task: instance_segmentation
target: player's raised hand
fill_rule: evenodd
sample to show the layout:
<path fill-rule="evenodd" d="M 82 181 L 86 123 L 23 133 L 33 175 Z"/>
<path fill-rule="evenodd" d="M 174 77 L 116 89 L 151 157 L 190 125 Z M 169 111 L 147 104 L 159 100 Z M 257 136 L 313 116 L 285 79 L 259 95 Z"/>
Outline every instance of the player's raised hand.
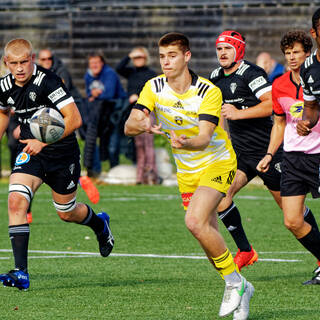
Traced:
<path fill-rule="evenodd" d="M 225 119 L 232 120 L 237 120 L 238 118 L 238 113 L 239 111 L 234 105 L 230 104 L 223 104 L 221 109 L 221 113 Z"/>
<path fill-rule="evenodd" d="M 296 130 L 297 128 L 297 133 L 301 136 L 305 136 L 311 133 L 311 129 L 309 128 L 310 124 L 310 121 L 306 120 L 299 120 L 297 124 Z"/>
<path fill-rule="evenodd" d="M 171 130 L 170 132 L 170 136 L 171 146 L 176 149 L 180 149 L 185 147 L 186 143 L 187 137 L 184 135 L 177 136 L 174 131 L 175 130 Z"/>
<path fill-rule="evenodd" d="M 159 125 L 153 124 L 151 119 L 149 111 L 145 109 L 143 109 L 143 117 L 141 120 L 141 124 L 145 132 L 152 134 L 159 134 L 164 135 L 164 132 L 161 131 L 162 124 L 160 123 Z"/>
<path fill-rule="evenodd" d="M 38 141 L 40 140 L 34 139 L 27 139 L 23 140 L 18 140 L 22 143 L 27 145 L 24 147 L 23 152 L 25 152 L 31 155 L 36 155 L 41 152 L 41 150 L 48 144 Z"/>

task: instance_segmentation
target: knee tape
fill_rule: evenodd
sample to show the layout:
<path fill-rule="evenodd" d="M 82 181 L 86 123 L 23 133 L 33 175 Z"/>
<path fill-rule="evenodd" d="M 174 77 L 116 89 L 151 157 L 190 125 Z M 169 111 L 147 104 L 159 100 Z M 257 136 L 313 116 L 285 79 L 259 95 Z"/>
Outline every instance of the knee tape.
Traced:
<path fill-rule="evenodd" d="M 54 205 L 56 210 L 60 212 L 68 212 L 73 211 L 77 204 L 76 199 L 76 197 L 75 196 L 72 200 L 67 203 L 64 204 L 58 203 L 54 201 L 53 202 Z"/>
<path fill-rule="evenodd" d="M 15 192 L 20 194 L 26 198 L 29 203 L 30 203 L 33 197 L 33 193 L 30 187 L 22 184 L 10 184 L 9 187 L 9 193 Z"/>

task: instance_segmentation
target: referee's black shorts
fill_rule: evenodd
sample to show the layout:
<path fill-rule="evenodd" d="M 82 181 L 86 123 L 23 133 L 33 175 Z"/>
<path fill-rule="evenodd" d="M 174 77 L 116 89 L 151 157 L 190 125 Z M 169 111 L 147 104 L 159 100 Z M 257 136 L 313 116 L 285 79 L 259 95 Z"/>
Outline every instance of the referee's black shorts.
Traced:
<path fill-rule="evenodd" d="M 311 192 L 313 198 L 320 198 L 320 154 L 306 154 L 302 152 L 284 152 L 283 155 L 282 169 L 281 188 L 281 196 L 288 196 L 305 195 L 309 192 Z"/>

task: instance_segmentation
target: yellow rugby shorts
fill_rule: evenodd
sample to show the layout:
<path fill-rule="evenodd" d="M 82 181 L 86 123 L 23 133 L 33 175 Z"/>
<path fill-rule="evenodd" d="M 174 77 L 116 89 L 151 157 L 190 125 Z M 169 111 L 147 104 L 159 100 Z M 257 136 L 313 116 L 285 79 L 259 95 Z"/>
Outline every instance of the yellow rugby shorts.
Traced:
<path fill-rule="evenodd" d="M 192 196 L 196 189 L 200 186 L 206 186 L 214 189 L 221 192 L 221 193 L 226 194 L 235 177 L 237 166 L 236 158 L 234 156 L 233 159 L 224 160 L 215 162 L 201 171 L 194 173 L 177 173 L 177 179 L 179 187 L 179 190 L 181 194 L 184 208 L 186 209 L 188 206 Z"/>

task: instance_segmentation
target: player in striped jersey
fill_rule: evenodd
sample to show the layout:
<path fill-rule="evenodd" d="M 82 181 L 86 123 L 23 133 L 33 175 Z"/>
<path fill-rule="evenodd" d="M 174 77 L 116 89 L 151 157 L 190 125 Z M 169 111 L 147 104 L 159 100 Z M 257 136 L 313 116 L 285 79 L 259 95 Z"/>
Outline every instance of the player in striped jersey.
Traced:
<path fill-rule="evenodd" d="M 280 186 L 280 167 L 282 148 L 274 155 L 269 171 L 265 173 L 257 172 L 256 167 L 260 160 L 266 153 L 272 127 L 272 122 L 271 118 L 272 110 L 271 87 L 264 70 L 244 59 L 245 49 L 245 40 L 238 31 L 229 30 L 224 32 L 216 39 L 216 49 L 220 66 L 211 73 L 210 80 L 221 89 L 223 97 L 222 114 L 227 120 L 233 147 L 237 155 L 238 168 L 234 183 L 230 188 L 227 195 L 221 202 L 218 208 L 218 214 L 232 236 L 238 247 L 238 251 L 234 259 L 240 270 L 244 266 L 250 265 L 258 260 L 258 255 L 249 242 L 244 231 L 239 211 L 233 200 L 234 195 L 256 176 L 261 178 L 280 207 L 281 207 Z"/>
<path fill-rule="evenodd" d="M 76 198 L 77 185 L 80 174 L 80 152 L 74 131 L 82 125 L 82 119 L 73 99 L 60 78 L 50 71 L 36 65 L 31 43 L 24 39 L 13 39 L 7 43 L 4 49 L 4 60 L 11 73 L 0 79 L 0 140 L 3 135 L 9 122 L 10 110 L 14 110 L 20 126 L 20 136 L 18 148 L 18 155 L 10 176 L 8 202 L 9 232 L 15 263 L 15 268 L 7 273 L 0 274 L 0 282 L 5 286 L 15 287 L 21 290 L 27 290 L 30 284 L 28 269 L 28 248 L 30 229 L 27 219 L 27 209 L 35 193 L 42 183 L 46 183 L 52 190 L 52 198 L 55 209 L 61 220 L 84 225 L 91 228 L 95 233 L 99 244 L 100 254 L 105 257 L 109 255 L 113 247 L 113 239 L 109 226 L 109 216 L 105 213 L 95 214 L 91 207 L 83 203 L 77 203 Z M 65 129 L 63 136 L 56 142 L 51 144 L 46 144 L 34 138 L 30 130 L 30 119 L 34 113 L 44 107 L 52 108 L 58 111 L 64 117 Z"/>
<path fill-rule="evenodd" d="M 317 49 L 314 54 L 307 58 L 305 62 L 301 65 L 300 74 L 300 79 L 303 90 L 304 108 L 302 118 L 302 120 L 298 121 L 297 128 L 298 135 L 307 136 L 304 140 L 308 141 L 308 147 L 317 146 L 320 136 L 319 122 L 320 106 L 320 9 L 315 11 L 312 17 L 312 27 L 310 31 L 312 37 L 317 45 Z M 309 232 L 299 241 L 318 258 L 320 255 L 320 240 L 319 233 L 313 226 Z M 312 156 L 318 161 L 315 161 L 309 156 L 302 169 L 305 178 L 306 176 L 305 171 L 306 166 L 313 168 L 313 195 L 319 195 L 320 187 L 320 170 L 319 159 L 315 158 L 320 155 L 319 153 Z M 314 277 L 304 284 L 320 284 L 320 266 L 314 270 Z M 319 147 L 312 150 L 315 151 L 319 151 Z"/>
<path fill-rule="evenodd" d="M 160 63 L 164 74 L 149 80 L 140 94 L 139 98 L 128 119 L 125 126 L 125 135 L 133 136 L 146 132 L 165 135 L 169 138 L 177 168 L 177 178 L 184 206 L 186 210 L 185 221 L 187 227 L 203 248 L 209 260 L 219 272 L 226 282 L 225 294 L 219 312 L 219 316 L 225 316 L 234 312 L 234 320 L 247 319 L 249 312 L 249 302 L 254 290 L 253 286 L 240 275 L 217 227 L 216 212 L 218 204 L 225 195 L 233 180 L 236 168 L 236 157 L 226 133 L 219 125 L 222 98 L 220 90 L 209 81 L 193 73 L 188 67 L 191 56 L 188 39 L 181 33 L 170 33 L 163 36 L 159 41 L 159 49 Z M 157 119 L 157 125 L 151 125 L 149 114 L 152 110 L 155 114 Z"/>

